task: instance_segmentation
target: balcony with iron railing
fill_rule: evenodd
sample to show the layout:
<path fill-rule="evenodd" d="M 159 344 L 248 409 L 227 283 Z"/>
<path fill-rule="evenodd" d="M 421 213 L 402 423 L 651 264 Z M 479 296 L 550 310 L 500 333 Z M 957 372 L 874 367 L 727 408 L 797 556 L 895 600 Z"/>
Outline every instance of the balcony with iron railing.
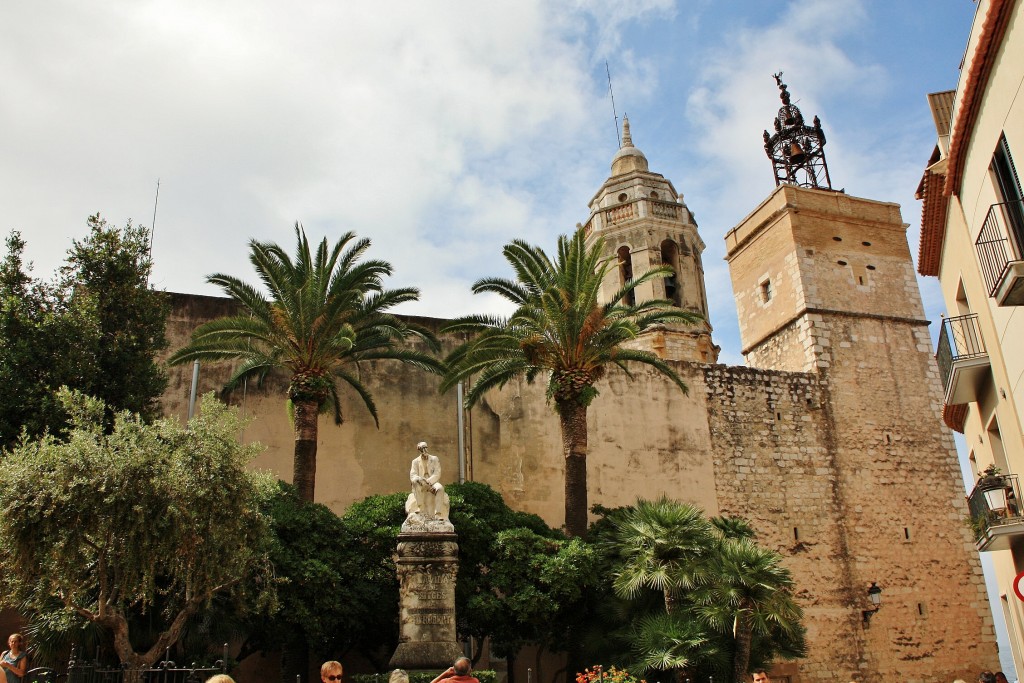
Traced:
<path fill-rule="evenodd" d="M 976 248 L 982 272 L 990 297 L 995 298 L 999 306 L 1024 305 L 1024 239 L 1024 199 L 991 205 L 976 242 Z"/>
<path fill-rule="evenodd" d="M 982 389 L 990 364 L 989 356 L 979 329 L 977 314 L 967 314 L 943 319 L 936 356 L 945 391 L 945 404 L 956 405 L 976 401 Z"/>
<path fill-rule="evenodd" d="M 1009 549 L 1014 538 L 1024 536 L 1024 519 L 1022 515 L 1020 486 L 1017 475 L 1012 474 L 1000 475 L 981 476 L 968 498 L 970 521 L 978 550 L 983 552 Z"/>

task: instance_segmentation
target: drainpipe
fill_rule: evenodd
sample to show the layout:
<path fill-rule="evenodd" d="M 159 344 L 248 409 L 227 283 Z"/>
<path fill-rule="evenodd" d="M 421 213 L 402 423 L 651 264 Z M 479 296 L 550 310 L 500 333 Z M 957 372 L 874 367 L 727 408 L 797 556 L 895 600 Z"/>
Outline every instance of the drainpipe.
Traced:
<path fill-rule="evenodd" d="M 188 420 L 191 420 L 194 414 L 198 385 L 200 362 L 195 359 L 193 366 L 192 380 L 188 410 Z"/>
<path fill-rule="evenodd" d="M 463 403 L 464 399 L 463 395 L 464 387 L 463 382 L 460 381 L 457 386 L 457 413 L 458 437 L 459 484 L 464 483 L 466 479 L 466 458 L 464 434 L 464 412 Z"/>

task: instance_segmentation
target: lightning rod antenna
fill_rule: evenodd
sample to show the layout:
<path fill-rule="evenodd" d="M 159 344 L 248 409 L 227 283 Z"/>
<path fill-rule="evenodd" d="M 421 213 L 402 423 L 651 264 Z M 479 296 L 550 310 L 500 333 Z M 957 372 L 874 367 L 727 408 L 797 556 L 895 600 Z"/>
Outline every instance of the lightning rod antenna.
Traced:
<path fill-rule="evenodd" d="M 617 143 L 617 148 L 621 148 L 621 140 L 617 115 L 610 73 L 610 68 L 606 59 L 606 74 L 607 76 L 609 93 L 613 112 L 613 117 Z"/>
<path fill-rule="evenodd" d="M 153 216 L 150 232 L 149 254 L 150 260 L 150 269 L 149 278 L 152 274 L 153 245 L 154 243 L 156 219 L 160 186 L 160 178 L 157 179 L 156 187 Z"/>
<path fill-rule="evenodd" d="M 155 231 L 156 219 L 160 186 L 160 180 L 158 177 L 156 185 L 156 191 L 155 195 L 153 217 L 150 232 L 150 243 L 149 248 L 151 258 L 152 256 L 152 250 Z"/>

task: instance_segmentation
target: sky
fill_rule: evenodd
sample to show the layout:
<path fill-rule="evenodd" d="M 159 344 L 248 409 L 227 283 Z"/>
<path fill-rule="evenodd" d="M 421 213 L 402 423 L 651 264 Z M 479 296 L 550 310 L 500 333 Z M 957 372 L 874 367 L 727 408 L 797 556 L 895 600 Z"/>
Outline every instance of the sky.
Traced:
<path fill-rule="evenodd" d="M 779 70 L 807 120 L 819 115 L 828 138 L 825 149 L 833 186 L 856 196 L 900 203 L 916 258 L 921 206 L 912 196 L 937 138 L 925 94 L 955 88 L 975 9 L 971 0 L 678 0 L 538 0 L 278 3 L 264 0 L 0 2 L 0 230 L 22 232 L 35 277 L 50 279 L 74 240 L 86 236 L 86 217 L 97 212 L 117 226 L 129 220 L 153 228 L 154 287 L 170 291 L 217 295 L 205 276 L 220 272 L 252 280 L 248 240 L 276 241 L 292 252 L 295 222 L 301 222 L 310 238 L 335 240 L 348 230 L 373 241 L 367 257 L 387 259 L 395 268 L 390 287 L 416 286 L 422 297 L 399 312 L 438 317 L 505 310 L 499 301 L 470 293 L 477 278 L 510 275 L 500 248 L 516 237 L 552 250 L 558 237 L 587 220 L 589 200 L 607 177 L 617 143 L 616 124 L 628 113 L 634 143 L 646 154 L 651 170 L 670 179 L 695 215 L 706 248 L 703 257 L 713 333 L 724 363 L 743 364 L 723 236 L 774 189 L 774 178 L 760 138 L 781 105 L 772 75 Z M 936 322 L 943 309 L 936 280 L 921 279 L 927 316 Z"/>
<path fill-rule="evenodd" d="M 722 237 L 772 190 L 775 182 L 760 139 L 780 104 L 772 73 L 780 71 L 807 120 L 819 114 L 828 137 L 826 152 L 834 186 L 855 195 L 901 203 L 915 255 L 921 206 L 912 196 L 936 138 L 924 95 L 953 87 L 975 7 L 969 0 L 888 1 L 828 0 L 793 2 L 683 0 L 352 3 L 191 2 L 41 1 L 0 6 L 0 202 L 3 232 L 21 230 L 36 277 L 49 278 L 93 212 L 120 226 L 128 220 L 153 228 L 154 286 L 168 291 L 219 294 L 204 278 L 218 272 L 252 279 L 248 240 L 273 240 L 292 250 L 296 220 L 314 241 L 351 231 L 374 242 L 368 255 L 394 264 L 391 286 L 417 286 L 422 297 L 399 312 L 440 317 L 502 309 L 500 301 L 472 295 L 470 285 L 481 277 L 509 274 L 500 247 L 515 237 L 549 248 L 588 216 L 587 203 L 608 175 L 618 143 L 607 78 L 610 71 L 617 117 L 629 114 L 634 142 L 685 197 L 707 246 L 704 256 L 711 320 L 723 363 L 743 363 Z M 935 281 L 924 283 L 929 316 L 937 320 L 941 305 Z"/>

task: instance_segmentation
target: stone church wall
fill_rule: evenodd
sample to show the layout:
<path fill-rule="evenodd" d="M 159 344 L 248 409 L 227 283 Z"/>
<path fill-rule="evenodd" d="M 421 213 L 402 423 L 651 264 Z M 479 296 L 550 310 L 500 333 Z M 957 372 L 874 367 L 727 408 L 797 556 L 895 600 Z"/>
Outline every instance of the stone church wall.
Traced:
<path fill-rule="evenodd" d="M 964 676 L 980 663 L 995 665 L 991 619 L 980 579 L 980 566 L 963 519 L 966 515 L 950 436 L 939 428 L 936 388 L 917 386 L 914 379 L 934 373 L 924 329 L 890 321 L 833 318 L 815 323 L 833 340 L 822 374 L 672 362 L 690 387 L 687 395 L 651 368 L 636 368 L 633 382 L 616 370 L 599 384 L 600 394 L 589 409 L 589 503 L 617 506 L 662 495 L 699 504 L 710 514 L 740 515 L 754 523 L 760 542 L 783 553 L 796 581 L 808 628 L 809 656 L 798 664 L 782 664 L 775 673 L 789 673 L 791 681 L 872 680 L 937 680 L 932 673 Z M 352 392 L 342 392 L 344 424 L 338 428 L 326 414 L 320 421 L 316 498 L 338 512 L 365 495 L 408 490 L 408 467 L 420 439 L 441 459 L 445 484 L 459 478 L 456 393 L 438 395 L 438 378 L 395 363 L 379 362 L 362 367 L 362 376 L 378 407 L 380 429 Z M 563 482 L 559 422 L 544 397 L 545 386 L 541 379 L 532 386 L 520 380 L 485 396 L 466 417 L 468 478 L 492 485 L 515 508 L 538 514 L 557 527 L 563 519 Z M 284 405 L 285 382 L 272 376 L 262 385 L 234 391 L 229 399 L 253 419 L 242 437 L 268 447 L 255 464 L 290 481 L 293 437 Z M 227 301 L 176 294 L 168 331 L 171 351 L 184 344 L 195 325 L 231 310 Z M 185 417 L 192 367 L 173 368 L 164 403 L 167 412 Z M 228 365 L 202 367 L 199 391 L 217 390 L 228 377 Z M 871 580 L 883 587 L 883 607 L 865 624 L 862 617 Z M 438 329 L 444 321 L 418 318 L 419 323 Z"/>

